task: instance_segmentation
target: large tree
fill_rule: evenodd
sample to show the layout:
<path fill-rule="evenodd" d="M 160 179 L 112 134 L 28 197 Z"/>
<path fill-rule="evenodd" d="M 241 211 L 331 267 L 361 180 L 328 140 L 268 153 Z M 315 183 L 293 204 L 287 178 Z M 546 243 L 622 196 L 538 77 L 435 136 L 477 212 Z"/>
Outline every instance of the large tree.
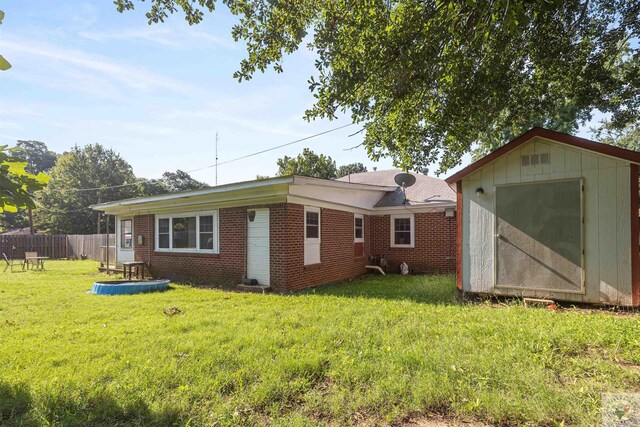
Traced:
<path fill-rule="evenodd" d="M 16 146 L 18 149 L 14 154 L 28 162 L 27 172 L 28 171 L 32 173 L 47 172 L 54 167 L 58 155 L 53 151 L 49 150 L 46 144 L 40 141 L 28 140 L 18 140 Z"/>
<path fill-rule="evenodd" d="M 367 168 L 363 164 L 358 162 L 340 166 L 337 171 L 337 178 L 339 178 L 352 174 L 367 172 Z"/>
<path fill-rule="evenodd" d="M 318 178 L 331 179 L 336 178 L 337 174 L 336 162 L 329 156 L 321 154 L 318 155 L 308 148 L 304 148 L 302 153 L 295 157 L 285 156 L 277 160 L 278 170 L 276 174 L 278 176 L 299 175 Z"/>
<path fill-rule="evenodd" d="M 99 144 L 93 144 L 82 147 L 74 146 L 70 151 L 60 155 L 51 171 L 51 183 L 38 196 L 41 206 L 36 213 L 39 224 L 47 231 L 66 234 L 91 234 L 96 233 L 99 213 L 91 209 L 89 205 L 139 196 L 140 188 L 129 164 L 113 150 L 107 149 Z M 100 222 L 101 232 L 106 232 L 107 220 L 103 217 Z M 113 224 L 109 228 L 113 233 Z"/>
<path fill-rule="evenodd" d="M 335 118 L 338 111 L 351 112 L 353 121 L 365 128 L 364 146 L 373 160 L 389 154 L 398 167 L 414 169 L 439 161 L 443 171 L 457 164 L 474 143 L 492 148 L 534 125 L 545 125 L 567 131 L 584 122 L 595 109 L 612 114 L 612 122 L 618 130 L 640 120 L 640 2 L 632 0 L 547 0 L 534 2 L 521 0 L 465 0 L 451 1 L 399 0 L 349 1 L 283 0 L 224 0 L 225 5 L 240 19 L 232 31 L 233 39 L 246 42 L 247 54 L 234 76 L 240 81 L 252 78 L 253 74 L 271 67 L 281 73 L 284 57 L 298 49 L 305 40 L 316 55 L 316 73 L 308 82 L 316 102 L 306 113 L 306 119 Z M 214 12 L 215 0 L 151 0 L 147 16 L 150 23 L 162 22 L 171 14 L 182 9 L 189 24 L 199 24 L 206 11 Z M 142 0 L 115 0 L 118 11 L 132 9 Z"/>
<path fill-rule="evenodd" d="M 166 192 L 173 192 L 193 190 L 209 187 L 208 184 L 199 181 L 191 177 L 188 173 L 178 169 L 176 172 L 164 172 L 161 180 L 160 180 L 166 189 Z"/>

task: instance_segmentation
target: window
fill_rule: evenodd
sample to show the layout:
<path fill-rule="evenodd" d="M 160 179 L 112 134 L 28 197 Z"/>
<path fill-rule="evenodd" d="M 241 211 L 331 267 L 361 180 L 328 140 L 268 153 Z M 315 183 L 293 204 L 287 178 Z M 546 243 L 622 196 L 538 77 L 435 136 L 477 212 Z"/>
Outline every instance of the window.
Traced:
<path fill-rule="evenodd" d="M 321 219 L 320 208 L 315 207 L 305 206 L 304 209 L 304 265 L 320 264 L 321 260 L 321 247 L 320 243 L 321 239 Z"/>
<path fill-rule="evenodd" d="M 354 242 L 364 242 L 364 222 L 363 215 L 361 214 L 354 214 Z"/>
<path fill-rule="evenodd" d="M 213 250 L 214 248 L 213 239 L 214 241 L 213 218 L 212 214 L 207 216 L 200 216 L 200 223 L 199 227 L 200 237 L 200 248 L 203 249 Z"/>
<path fill-rule="evenodd" d="M 133 242 L 132 237 L 133 239 L 132 226 L 132 219 L 125 219 L 120 221 L 120 247 L 123 249 L 133 249 Z"/>
<path fill-rule="evenodd" d="M 172 247 L 178 249 L 193 249 L 197 248 L 196 235 L 196 217 L 180 217 L 176 218 L 172 218 Z"/>
<path fill-rule="evenodd" d="M 157 216 L 156 225 L 156 250 L 161 251 L 192 252 L 201 252 L 218 253 L 218 213 L 217 212 L 190 213 L 171 215 L 165 215 Z"/>
<path fill-rule="evenodd" d="M 164 249 L 168 249 L 170 246 L 170 218 L 163 218 L 158 220 L 158 235 L 157 244 L 158 248 Z"/>
<path fill-rule="evenodd" d="M 305 212 L 306 220 L 306 230 L 305 239 L 315 239 L 319 238 L 319 226 L 320 228 L 319 219 L 319 215 L 320 217 L 319 211 L 309 211 L 311 210 Z"/>
<path fill-rule="evenodd" d="M 413 214 L 406 214 L 402 215 L 391 215 L 391 247 L 414 247 L 414 218 Z"/>

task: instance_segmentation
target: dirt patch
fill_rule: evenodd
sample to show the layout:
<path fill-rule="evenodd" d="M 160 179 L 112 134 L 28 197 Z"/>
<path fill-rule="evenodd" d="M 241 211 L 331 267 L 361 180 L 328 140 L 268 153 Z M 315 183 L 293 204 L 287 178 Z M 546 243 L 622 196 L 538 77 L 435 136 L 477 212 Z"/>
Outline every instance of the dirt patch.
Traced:
<path fill-rule="evenodd" d="M 429 416 L 426 416 L 414 418 L 397 425 L 400 427 L 490 427 L 490 424 L 483 423 L 478 421 L 459 419 L 453 419 L 438 415 L 433 415 Z"/>
<path fill-rule="evenodd" d="M 634 363 L 623 361 L 617 361 L 617 364 L 621 367 L 636 373 L 640 373 L 640 365 Z"/>

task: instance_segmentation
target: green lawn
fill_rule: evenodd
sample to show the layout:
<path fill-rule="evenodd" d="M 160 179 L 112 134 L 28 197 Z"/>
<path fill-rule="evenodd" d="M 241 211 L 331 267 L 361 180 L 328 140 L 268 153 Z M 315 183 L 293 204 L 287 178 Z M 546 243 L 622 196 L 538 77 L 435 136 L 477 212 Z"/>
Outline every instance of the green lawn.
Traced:
<path fill-rule="evenodd" d="M 457 305 L 453 278 L 379 276 L 287 296 L 246 294 L 178 286 L 167 292 L 126 296 L 97 296 L 86 293 L 98 276 L 95 262 L 49 261 L 47 272 L 0 273 L 0 425 L 331 425 L 387 425 L 435 413 L 450 418 L 502 424 L 591 425 L 598 422 L 601 391 L 640 391 L 640 317 L 574 310 L 556 312 L 517 305 Z M 168 306 L 177 306 L 183 313 L 168 317 L 162 312 Z"/>

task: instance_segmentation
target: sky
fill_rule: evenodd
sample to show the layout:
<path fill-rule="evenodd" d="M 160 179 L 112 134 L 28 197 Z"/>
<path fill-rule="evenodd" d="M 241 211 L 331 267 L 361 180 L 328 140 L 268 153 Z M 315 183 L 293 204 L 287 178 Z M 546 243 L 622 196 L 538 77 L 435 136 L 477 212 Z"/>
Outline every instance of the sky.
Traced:
<path fill-rule="evenodd" d="M 116 151 L 131 164 L 137 177 L 158 178 L 166 171 L 191 171 L 193 178 L 215 185 L 215 169 L 206 167 L 215 163 L 215 140 L 218 133 L 218 158 L 220 163 L 352 123 L 347 115 L 335 120 L 304 121 L 303 113 L 314 102 L 306 81 L 314 72 L 314 55 L 304 47 L 284 60 L 284 73 L 257 73 L 251 81 L 239 83 L 232 77 L 246 53 L 243 44 L 234 42 L 230 34 L 235 19 L 220 1 L 215 14 L 207 14 L 200 25 L 189 26 L 180 14 L 173 15 L 163 24 L 148 25 L 144 12 L 150 3 L 136 2 L 137 10 L 119 14 L 110 0 L 83 1 L 47 0 L 9 0 L 0 6 L 6 15 L 0 29 L 0 52 L 13 66 L 0 74 L 0 144 L 14 145 L 18 139 L 43 141 L 51 150 L 61 153 L 73 146 L 99 143 Z M 392 169 L 391 159 L 370 162 L 363 147 L 351 148 L 362 143 L 362 134 L 353 135 L 360 127 L 352 125 L 312 139 L 218 167 L 218 184 L 250 180 L 258 175 L 274 176 L 277 170 L 276 161 L 285 155 L 296 156 L 305 147 L 332 157 L 338 165 L 360 162 L 370 169 Z M 466 155 L 461 166 L 470 163 Z"/>

